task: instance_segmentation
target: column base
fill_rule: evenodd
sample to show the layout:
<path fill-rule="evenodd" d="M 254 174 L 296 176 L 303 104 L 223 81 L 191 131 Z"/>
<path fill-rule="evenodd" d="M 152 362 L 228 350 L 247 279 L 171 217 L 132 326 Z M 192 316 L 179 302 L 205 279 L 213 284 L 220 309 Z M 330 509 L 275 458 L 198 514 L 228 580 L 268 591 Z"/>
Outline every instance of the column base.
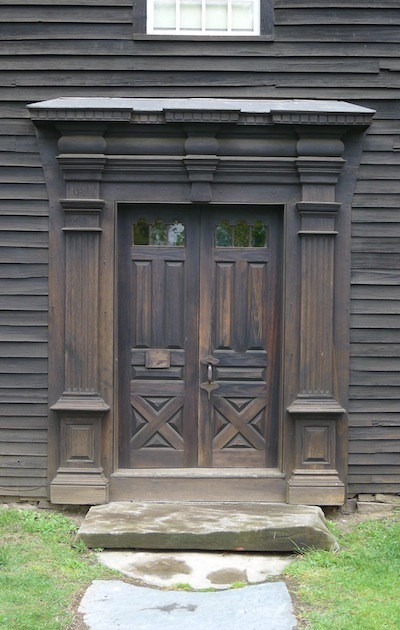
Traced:
<path fill-rule="evenodd" d="M 97 505 L 107 503 L 109 496 L 109 482 L 102 472 L 59 472 L 50 484 L 50 502 L 56 504 L 79 505 Z"/>
<path fill-rule="evenodd" d="M 318 505 L 321 506 L 339 506 L 345 504 L 345 485 L 340 479 L 336 471 L 305 471 L 299 470 L 293 472 L 292 476 L 287 483 L 286 492 L 286 499 L 288 504 Z"/>

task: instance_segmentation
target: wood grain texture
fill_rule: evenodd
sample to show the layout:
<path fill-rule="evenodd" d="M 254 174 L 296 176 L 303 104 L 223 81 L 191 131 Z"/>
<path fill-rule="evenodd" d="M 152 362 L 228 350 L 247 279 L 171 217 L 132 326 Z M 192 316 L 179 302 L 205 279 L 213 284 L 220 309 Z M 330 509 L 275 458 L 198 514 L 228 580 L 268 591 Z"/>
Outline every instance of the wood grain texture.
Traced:
<path fill-rule="evenodd" d="M 132 226 L 145 217 L 150 227 L 161 218 L 165 226 L 180 218 L 181 209 L 166 209 L 159 206 L 149 210 L 139 207 L 120 216 L 120 378 L 123 389 L 120 406 L 120 464 L 134 468 L 154 468 L 199 466 L 228 468 L 245 466 L 255 468 L 277 466 L 278 414 L 274 415 L 278 390 L 275 386 L 275 376 L 279 370 L 279 358 L 273 351 L 279 347 L 279 293 L 280 285 L 277 259 L 280 251 L 281 211 L 231 207 L 223 213 L 212 209 L 192 210 L 183 221 L 187 247 L 131 245 Z M 245 218 L 247 229 L 261 218 L 265 223 L 271 245 L 262 247 L 227 247 L 215 245 L 217 225 L 230 223 L 232 227 Z M 207 394 L 207 372 L 210 368 L 213 390 L 212 396 Z M 130 358 L 130 378 L 126 361 Z"/>

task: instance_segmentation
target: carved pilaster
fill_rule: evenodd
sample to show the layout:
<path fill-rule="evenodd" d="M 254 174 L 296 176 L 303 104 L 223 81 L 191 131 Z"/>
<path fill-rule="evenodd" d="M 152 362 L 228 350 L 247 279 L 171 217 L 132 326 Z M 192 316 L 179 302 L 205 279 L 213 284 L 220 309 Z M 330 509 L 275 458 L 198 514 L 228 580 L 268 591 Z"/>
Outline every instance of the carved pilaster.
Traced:
<path fill-rule="evenodd" d="M 58 158 L 65 179 L 67 198 L 59 202 L 65 213 L 65 276 L 64 391 L 52 408 L 59 418 L 60 430 L 59 465 L 56 476 L 51 483 L 50 498 L 55 503 L 95 504 L 106 502 L 108 498 L 108 481 L 104 476 L 101 464 L 101 419 L 109 407 L 99 394 L 98 336 L 99 332 L 99 243 L 101 232 L 100 218 L 104 203 L 99 197 L 99 184 L 106 157 L 101 152 L 105 147 L 101 127 L 91 133 L 75 127 L 68 129 L 59 141 L 60 154 Z"/>
<path fill-rule="evenodd" d="M 301 272 L 300 353 L 297 396 L 288 409 L 295 422 L 296 454 L 295 466 L 287 488 L 287 497 L 289 503 L 301 503 L 338 504 L 344 496 L 344 484 L 336 470 L 337 420 L 346 411 L 337 400 L 334 351 L 335 240 L 339 237 L 335 227 L 335 220 L 341 204 L 335 202 L 335 186 L 344 163 L 341 155 L 343 144 L 338 136 L 314 135 L 309 130 L 299 139 L 297 166 L 302 186 L 302 201 L 297 204 L 301 219 L 299 235 L 301 242 Z"/>
<path fill-rule="evenodd" d="M 320 412 L 329 413 L 340 413 L 344 411 L 334 399 L 333 386 L 334 377 L 333 346 L 334 261 L 334 244 L 337 233 L 334 228 L 335 216 L 341 207 L 338 203 L 299 202 L 298 207 L 301 217 L 301 229 L 299 233 L 301 240 L 301 311 L 299 389 L 298 397 L 288 410 L 292 413 Z"/>

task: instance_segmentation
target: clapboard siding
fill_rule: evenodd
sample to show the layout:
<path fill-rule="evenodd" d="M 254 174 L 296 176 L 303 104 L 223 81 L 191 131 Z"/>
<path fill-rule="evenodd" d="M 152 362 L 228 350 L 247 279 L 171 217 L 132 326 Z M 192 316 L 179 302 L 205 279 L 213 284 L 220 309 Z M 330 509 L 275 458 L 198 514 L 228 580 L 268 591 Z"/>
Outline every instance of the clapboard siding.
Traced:
<path fill-rule="evenodd" d="M 349 483 L 351 492 L 400 492 L 399 466 L 400 420 L 400 315 L 399 269 L 400 235 L 399 201 L 400 185 L 400 153 L 394 149 L 399 140 L 400 129 L 397 104 L 393 103 L 393 120 L 380 120 L 379 116 L 368 134 L 363 153 L 354 202 L 352 240 L 352 295 L 351 366 L 350 383 L 351 407 L 349 433 Z"/>
<path fill-rule="evenodd" d="M 356 192 L 353 201 L 349 479 L 351 492 L 400 492 L 400 373 L 400 127 L 398 106 L 400 90 L 400 9 L 398 0 L 275 0 L 275 31 L 273 42 L 249 41 L 138 41 L 132 39 L 132 0 L 0 0 L 0 333 L 0 494 L 34 497 L 46 495 L 47 412 L 48 203 L 34 129 L 25 106 L 30 102 L 65 96 L 197 96 L 249 98 L 315 98 L 348 100 L 377 109 L 377 115 L 365 138 Z"/>
<path fill-rule="evenodd" d="M 16 94 L 14 101 L 0 107 L 0 359 L 0 495 L 31 498 L 47 496 L 47 396 L 48 244 L 48 201 L 35 134 L 25 107 L 26 95 Z M 3 19 L 4 7 L 0 7 Z"/>
<path fill-rule="evenodd" d="M 115 71 L 117 67 L 122 81 L 125 72 L 150 73 L 156 68 L 160 71 L 169 73 L 173 71 L 184 72 L 189 64 L 192 71 L 205 71 L 213 73 L 222 71 L 229 72 L 231 65 L 229 54 L 219 55 L 217 59 L 211 55 L 199 57 L 192 55 L 166 57 L 158 55 L 149 57 L 129 56 L 95 56 L 85 61 L 85 73 L 82 68 L 82 57 L 75 54 L 67 57 L 58 57 L 51 55 L 41 57 L 19 56 L 7 65 L 7 72 L 3 78 L 20 83 L 23 81 L 32 81 L 32 70 L 36 70 L 41 75 L 49 81 L 53 80 L 56 73 L 62 70 L 66 80 L 71 80 L 71 75 L 76 82 L 78 75 L 81 80 L 86 78 L 89 70 L 98 71 L 100 65 L 103 72 Z M 344 58 L 336 60 L 334 65 L 329 57 L 321 57 L 311 60 L 307 56 L 296 58 L 285 58 L 285 73 L 335 73 L 354 74 L 354 63 L 352 59 Z M 266 61 L 264 56 L 249 54 L 238 59 L 235 64 L 237 72 L 243 71 L 253 73 L 266 72 Z M 379 64 L 377 60 L 372 58 L 365 58 L 359 61 L 357 71 L 361 74 L 379 74 Z M 282 58 L 268 59 L 268 74 L 282 71 Z M 95 74 L 95 79 L 99 78 L 99 74 Z"/>

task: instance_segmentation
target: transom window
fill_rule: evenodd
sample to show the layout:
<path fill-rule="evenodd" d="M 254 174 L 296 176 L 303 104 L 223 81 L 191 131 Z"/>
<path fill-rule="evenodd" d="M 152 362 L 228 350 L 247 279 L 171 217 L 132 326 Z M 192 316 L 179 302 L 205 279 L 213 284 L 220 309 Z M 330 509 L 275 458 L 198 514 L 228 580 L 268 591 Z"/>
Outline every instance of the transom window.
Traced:
<path fill-rule="evenodd" d="M 147 0 L 147 30 L 148 34 L 183 35 L 260 35 L 260 0 Z"/>
<path fill-rule="evenodd" d="M 172 223 L 168 224 L 161 221 L 157 220 L 150 224 L 144 220 L 140 220 L 133 225 L 132 236 L 132 245 L 151 245 L 173 247 L 185 247 L 185 226 L 177 220 Z"/>
<path fill-rule="evenodd" d="M 223 221 L 216 226 L 216 247 L 238 247 L 242 248 L 255 247 L 268 247 L 268 228 L 262 221 L 256 221 L 253 226 L 248 224 L 244 221 L 240 221 L 233 225 L 226 221 Z"/>

